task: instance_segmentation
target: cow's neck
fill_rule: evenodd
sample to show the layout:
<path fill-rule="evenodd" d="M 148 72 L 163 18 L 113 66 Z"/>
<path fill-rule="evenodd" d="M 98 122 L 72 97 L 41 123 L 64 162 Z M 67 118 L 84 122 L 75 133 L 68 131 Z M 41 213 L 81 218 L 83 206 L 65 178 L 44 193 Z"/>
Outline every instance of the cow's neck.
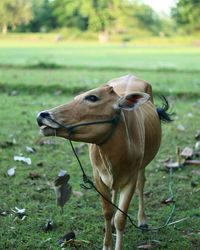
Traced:
<path fill-rule="evenodd" d="M 124 154 L 127 156 L 134 157 L 134 158 L 144 153 L 144 127 L 143 120 L 141 123 L 141 114 L 139 110 L 138 110 L 131 113 L 131 120 L 130 118 L 130 114 L 126 111 L 121 113 L 121 118 L 118 124 L 117 125 L 114 129 L 111 135 L 103 144 L 97 146 L 100 153 L 112 160 L 113 159 L 119 161 L 119 157 L 120 159 Z"/>

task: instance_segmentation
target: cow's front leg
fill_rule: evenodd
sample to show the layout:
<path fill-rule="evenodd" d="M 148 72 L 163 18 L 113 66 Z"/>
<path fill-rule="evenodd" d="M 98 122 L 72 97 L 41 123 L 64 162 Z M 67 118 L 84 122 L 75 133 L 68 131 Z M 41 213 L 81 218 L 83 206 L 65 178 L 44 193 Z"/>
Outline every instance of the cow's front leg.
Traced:
<path fill-rule="evenodd" d="M 104 184 L 100 178 L 96 176 L 95 179 L 96 186 L 97 188 L 106 199 L 105 200 L 102 196 L 101 199 L 101 200 L 103 211 L 105 222 L 105 232 L 103 246 L 103 250 L 112 250 L 113 248 L 112 229 L 111 221 L 114 213 L 114 211 L 113 207 L 107 200 L 111 201 L 111 193 L 109 188 Z"/>
<path fill-rule="evenodd" d="M 112 191 L 112 200 L 111 200 L 113 204 L 116 204 L 117 196 L 117 191 L 113 190 Z M 115 229 L 114 220 L 114 214 L 116 210 L 115 207 L 113 207 L 114 211 L 113 216 L 111 222 L 112 227 L 112 231 L 116 230 Z"/>
<path fill-rule="evenodd" d="M 145 169 L 141 169 L 140 171 L 139 169 L 138 178 L 137 184 L 138 194 L 139 202 L 138 219 L 138 226 L 143 227 L 147 227 L 147 220 L 144 209 L 144 196 L 143 192 L 145 183 Z"/>
<path fill-rule="evenodd" d="M 134 182 L 126 185 L 120 192 L 119 203 L 119 207 L 123 212 L 127 214 L 131 199 L 135 190 L 136 182 Z M 115 249 L 116 250 L 122 250 L 122 244 L 124 229 L 125 227 L 126 217 L 123 213 L 118 210 L 117 211 L 114 218 L 115 226 L 117 234 Z"/>

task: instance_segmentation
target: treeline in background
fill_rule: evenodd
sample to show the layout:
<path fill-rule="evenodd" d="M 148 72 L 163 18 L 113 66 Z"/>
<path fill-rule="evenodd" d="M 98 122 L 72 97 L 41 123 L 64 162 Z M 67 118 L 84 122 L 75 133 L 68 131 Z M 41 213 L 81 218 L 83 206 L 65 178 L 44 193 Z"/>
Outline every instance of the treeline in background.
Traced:
<path fill-rule="evenodd" d="M 119 38 L 124 41 L 131 41 L 134 37 L 153 36 L 164 36 L 168 37 L 176 35 L 196 35 L 200 34 L 200 0 L 180 0 L 176 1 L 176 5 L 172 8 L 169 16 L 163 13 L 157 13 L 149 6 L 138 0 L 50 0 L 0 0 L 0 29 L 3 34 L 12 33 L 16 32 L 20 33 L 41 32 L 39 33 L 56 32 L 66 37 L 74 36 L 74 38 L 83 37 L 90 39 L 98 39 L 103 42 L 105 42 L 112 38 L 114 40 Z"/>

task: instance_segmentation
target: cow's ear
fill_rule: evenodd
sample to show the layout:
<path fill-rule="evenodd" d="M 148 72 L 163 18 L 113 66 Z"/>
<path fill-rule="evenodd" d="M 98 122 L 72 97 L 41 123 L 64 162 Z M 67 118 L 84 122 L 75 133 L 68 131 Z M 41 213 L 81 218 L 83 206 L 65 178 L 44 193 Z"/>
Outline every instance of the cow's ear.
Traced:
<path fill-rule="evenodd" d="M 119 99 L 118 107 L 122 109 L 128 110 L 132 110 L 136 108 L 146 102 L 150 99 L 150 97 L 147 93 L 137 92 L 133 92 L 135 93 L 131 93 L 124 96 Z"/>

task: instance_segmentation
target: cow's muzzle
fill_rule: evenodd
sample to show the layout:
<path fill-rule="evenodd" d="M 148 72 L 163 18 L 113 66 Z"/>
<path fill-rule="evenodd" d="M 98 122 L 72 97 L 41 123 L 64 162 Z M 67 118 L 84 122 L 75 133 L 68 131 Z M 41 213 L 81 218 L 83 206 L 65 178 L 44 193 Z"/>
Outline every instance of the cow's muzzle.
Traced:
<path fill-rule="evenodd" d="M 42 133 L 42 134 L 47 135 L 51 135 L 53 131 L 54 131 L 59 128 L 60 128 L 59 124 L 55 122 L 54 123 L 54 119 L 51 114 L 47 111 L 43 111 L 39 113 L 38 113 L 37 117 L 37 121 L 38 125 L 39 126 Z"/>

